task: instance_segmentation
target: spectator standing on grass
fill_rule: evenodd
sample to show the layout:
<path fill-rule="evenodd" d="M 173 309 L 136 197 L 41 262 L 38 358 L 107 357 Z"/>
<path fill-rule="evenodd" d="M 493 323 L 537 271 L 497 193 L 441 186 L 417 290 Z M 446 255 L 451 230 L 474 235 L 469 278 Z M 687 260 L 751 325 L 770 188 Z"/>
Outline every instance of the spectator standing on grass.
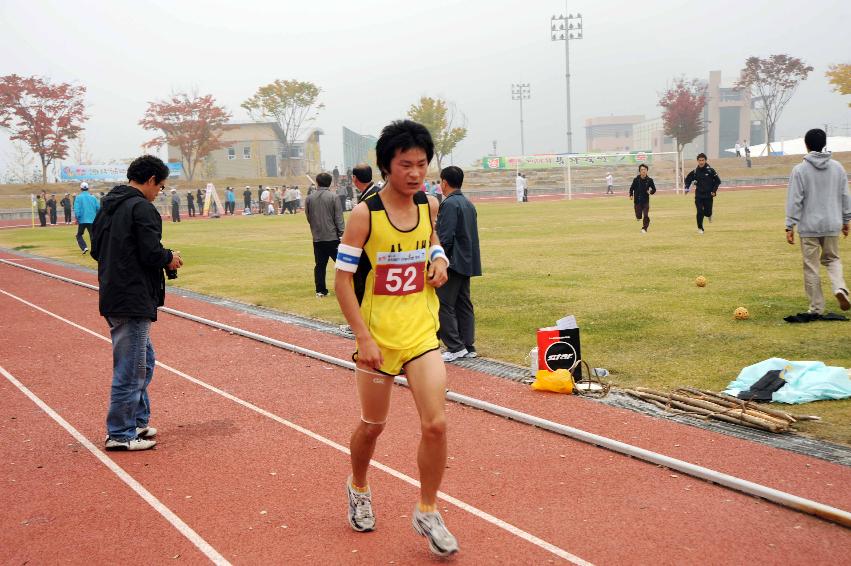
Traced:
<path fill-rule="evenodd" d="M 648 176 L 649 169 L 646 164 L 639 165 L 639 175 L 634 178 L 629 190 L 629 197 L 633 200 L 635 216 L 636 220 L 643 220 L 641 233 L 646 235 L 650 222 L 649 214 L 650 206 L 650 195 L 655 194 L 656 190 L 655 184 L 652 178 Z"/>
<path fill-rule="evenodd" d="M 294 187 L 296 197 L 295 208 L 296 208 L 296 212 L 300 209 L 302 208 L 302 194 L 300 188 L 297 186 Z"/>
<path fill-rule="evenodd" d="M 233 187 L 228 186 L 226 190 L 226 204 L 225 202 L 226 210 L 226 214 L 234 215 L 235 211 L 235 204 L 236 200 L 235 197 L 235 193 Z"/>
<path fill-rule="evenodd" d="M 337 185 L 336 193 L 337 197 L 340 201 L 342 209 L 345 212 L 347 209 L 346 205 L 347 197 L 347 191 L 345 187 L 341 184 Z"/>
<path fill-rule="evenodd" d="M 72 206 L 71 202 L 70 193 L 65 193 L 63 198 L 60 202 L 60 204 L 63 208 L 64 218 L 64 224 L 70 224 L 72 220 Z"/>
<path fill-rule="evenodd" d="M 516 199 L 519 204 L 525 201 L 523 199 L 524 195 L 524 179 L 519 171 L 516 178 Z"/>
<path fill-rule="evenodd" d="M 720 178 L 714 169 L 708 165 L 706 155 L 700 152 L 697 156 L 698 165 L 693 171 L 689 173 L 685 180 L 686 193 L 693 182 L 695 185 L 695 198 L 697 229 L 697 233 L 701 236 L 704 232 L 704 228 L 703 221 L 705 217 L 712 221 L 713 209 L 713 200 L 721 183 Z"/>
<path fill-rule="evenodd" d="M 296 214 L 296 203 L 297 195 L 294 187 L 291 186 L 287 188 L 284 194 L 284 210 L 292 214 Z"/>
<path fill-rule="evenodd" d="M 606 194 L 614 194 L 613 186 L 614 184 L 613 176 L 611 172 L 607 172 L 605 179 L 607 187 Z"/>
<path fill-rule="evenodd" d="M 57 203 L 55 194 L 51 194 L 48 199 L 46 204 L 49 215 L 50 223 L 52 225 L 57 225 Z"/>
<path fill-rule="evenodd" d="M 476 209 L 461 191 L 464 175 L 460 167 L 450 166 L 441 171 L 441 190 L 445 199 L 440 205 L 436 223 L 436 232 L 449 260 L 448 281 L 436 290 L 440 303 L 439 317 L 440 325 L 438 335 L 448 350 L 442 354 L 444 361 L 450 362 L 460 358 L 477 358 L 475 346 L 475 320 L 470 291 L 470 278 L 482 275 Z"/>
<path fill-rule="evenodd" d="M 37 195 L 37 210 L 41 227 L 46 227 L 47 223 L 47 204 L 46 193 L 47 192 L 43 191 Z"/>
<path fill-rule="evenodd" d="M 260 200 L 262 208 L 263 208 L 262 212 L 264 215 L 268 215 L 272 212 L 270 211 L 271 205 L 271 199 L 270 192 L 268 188 L 264 188 L 260 195 Z"/>
<path fill-rule="evenodd" d="M 252 194 L 250 186 L 246 186 L 243 193 L 244 205 L 244 214 L 251 214 L 251 198 Z"/>
<path fill-rule="evenodd" d="M 191 190 L 186 193 L 187 208 L 188 216 L 193 218 L 196 214 L 194 196 Z"/>
<path fill-rule="evenodd" d="M 157 320 L 157 308 L 164 305 L 165 289 L 164 270 L 170 270 L 174 276 L 183 263 L 179 253 L 162 247 L 162 218 L 152 203 L 163 188 L 170 171 L 164 162 L 154 156 L 146 155 L 133 160 L 127 171 L 128 184 L 114 187 L 104 199 L 93 229 L 92 257 L 98 261 L 99 311 L 108 324 L 112 340 L 113 372 L 109 407 L 106 420 L 107 434 L 105 450 L 150 450 L 156 443 L 157 429 L 149 425 L 151 407 L 147 389 L 152 379 L 155 366 L 155 354 L 150 337 L 151 324 Z"/>
<path fill-rule="evenodd" d="M 197 190 L 196 197 L 198 208 L 198 213 L 203 216 L 204 212 L 204 207 L 205 193 L 199 188 Z"/>
<path fill-rule="evenodd" d="M 830 158 L 830 153 L 823 152 L 827 138 L 825 130 L 813 129 L 807 132 L 804 139 L 808 152 L 802 163 L 795 166 L 790 177 L 787 193 L 786 216 L 786 238 L 789 245 L 794 244 L 794 230 L 796 225 L 800 236 L 803 259 L 804 285 L 810 304 L 808 312 L 817 315 L 823 314 L 825 305 L 821 284 L 819 263 L 825 266 L 831 283 L 831 288 L 842 310 L 851 310 L 848 287 L 843 276 L 843 268 L 839 255 L 839 236 L 840 232 L 847 238 L 851 221 L 851 195 L 849 191 L 847 174 L 840 163 Z"/>
<path fill-rule="evenodd" d="M 314 272 L 315 290 L 317 298 L 326 297 L 329 293 L 326 283 L 326 269 L 329 258 L 336 261 L 339 244 L 345 227 L 340 199 L 329 190 L 333 179 L 330 174 L 323 172 L 316 176 L 317 189 L 307 197 L 305 204 L 305 214 L 311 230 L 315 262 Z"/>
<path fill-rule="evenodd" d="M 360 163 L 352 169 L 354 187 L 359 191 L 357 202 L 359 203 L 369 199 L 376 194 L 379 190 L 373 182 L 373 172 L 371 166 L 365 163 Z"/>
<path fill-rule="evenodd" d="M 441 201 L 442 203 L 443 197 L 441 190 L 441 185 L 438 183 L 432 183 L 430 190 L 428 194 L 435 197 L 440 205 Z"/>
<path fill-rule="evenodd" d="M 74 212 L 78 225 L 76 236 L 76 240 L 84 256 L 89 250 L 83 237 L 85 231 L 88 231 L 90 241 L 92 238 L 92 224 L 100 208 L 100 201 L 89 193 L 89 185 L 85 182 L 80 185 L 81 191 L 74 203 Z"/>
<path fill-rule="evenodd" d="M 741 145 L 738 140 L 737 140 L 735 144 L 735 149 L 736 157 L 741 157 Z"/>
<path fill-rule="evenodd" d="M 171 188 L 171 212 L 172 222 L 181 222 L 180 211 L 180 199 L 175 188 Z"/>
<path fill-rule="evenodd" d="M 279 187 L 275 187 L 275 212 L 278 214 L 284 214 L 284 197 L 283 190 Z"/>

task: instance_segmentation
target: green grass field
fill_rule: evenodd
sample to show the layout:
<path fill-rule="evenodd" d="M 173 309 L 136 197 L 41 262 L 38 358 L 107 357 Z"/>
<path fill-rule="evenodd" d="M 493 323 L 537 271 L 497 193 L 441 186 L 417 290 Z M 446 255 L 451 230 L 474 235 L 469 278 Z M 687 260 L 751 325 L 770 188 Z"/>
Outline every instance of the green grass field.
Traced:
<path fill-rule="evenodd" d="M 524 357 L 535 344 L 535 331 L 566 314 L 575 314 L 581 327 L 583 355 L 592 366 L 608 368 L 616 385 L 668 388 L 684 385 L 721 390 L 743 367 L 773 356 L 851 367 L 851 322 L 821 322 L 798 326 L 783 322 L 783 316 L 806 310 L 799 246 L 788 246 L 784 236 L 784 190 L 719 192 L 714 219 L 702 237 L 696 234 L 692 198 L 669 195 L 653 198 L 650 232 L 642 236 L 627 197 L 528 203 L 478 203 L 484 276 L 473 280 L 472 293 L 477 315 L 477 346 L 482 355 L 523 364 Z M 187 263 L 175 284 L 181 287 L 340 323 L 344 322 L 333 299 L 315 299 L 312 282 L 312 247 L 304 214 L 293 216 L 235 218 L 164 224 L 164 244 L 181 251 Z M 94 267 L 92 259 L 80 255 L 73 238 L 74 227 L 0 230 L 0 245 Z M 791 407 L 793 411 L 822 415 L 824 422 L 804 425 L 806 433 L 851 444 L 851 399 Z M 840 243 L 847 271 L 851 273 L 851 239 Z M 750 321 L 734 321 L 733 310 L 740 305 L 750 310 Z M 829 288 L 824 286 L 829 309 L 839 310 Z M 699 274 L 709 279 L 705 289 L 693 284 Z"/>

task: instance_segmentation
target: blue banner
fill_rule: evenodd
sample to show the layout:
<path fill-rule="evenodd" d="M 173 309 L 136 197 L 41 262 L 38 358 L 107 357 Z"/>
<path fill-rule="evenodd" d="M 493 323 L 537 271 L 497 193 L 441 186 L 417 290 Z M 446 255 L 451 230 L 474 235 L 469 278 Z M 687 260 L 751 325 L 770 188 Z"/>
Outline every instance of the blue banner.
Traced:
<path fill-rule="evenodd" d="M 111 164 L 79 165 L 62 165 L 60 172 L 60 181 L 126 181 L 127 164 L 119 163 L 113 163 Z M 166 163 L 170 171 L 169 178 L 181 178 L 183 175 L 183 168 L 181 163 Z"/>

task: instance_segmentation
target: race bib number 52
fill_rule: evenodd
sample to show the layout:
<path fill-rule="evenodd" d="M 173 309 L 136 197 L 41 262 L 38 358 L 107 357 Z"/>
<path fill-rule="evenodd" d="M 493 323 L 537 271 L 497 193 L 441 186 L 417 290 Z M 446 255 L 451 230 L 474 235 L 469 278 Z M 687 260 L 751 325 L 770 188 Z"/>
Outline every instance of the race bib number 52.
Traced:
<path fill-rule="evenodd" d="M 374 295 L 394 295 L 398 296 L 421 292 L 424 287 L 425 279 L 426 249 L 401 252 L 378 252 L 377 257 L 377 264 L 375 268 L 375 280 Z"/>

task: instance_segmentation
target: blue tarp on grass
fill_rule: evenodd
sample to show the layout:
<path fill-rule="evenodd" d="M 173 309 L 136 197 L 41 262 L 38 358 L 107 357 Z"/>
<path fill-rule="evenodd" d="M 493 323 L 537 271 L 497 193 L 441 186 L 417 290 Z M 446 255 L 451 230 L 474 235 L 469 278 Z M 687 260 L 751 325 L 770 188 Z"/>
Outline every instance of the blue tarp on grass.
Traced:
<path fill-rule="evenodd" d="M 773 370 L 782 370 L 788 367 L 785 376 L 787 383 L 772 395 L 772 402 L 798 404 L 821 400 L 841 399 L 851 397 L 851 377 L 844 367 L 826 366 L 823 362 L 809 361 L 790 361 L 779 358 L 772 358 L 742 369 L 738 377 L 730 383 L 724 393 L 735 396 L 741 391 L 746 391 L 767 372 Z"/>

